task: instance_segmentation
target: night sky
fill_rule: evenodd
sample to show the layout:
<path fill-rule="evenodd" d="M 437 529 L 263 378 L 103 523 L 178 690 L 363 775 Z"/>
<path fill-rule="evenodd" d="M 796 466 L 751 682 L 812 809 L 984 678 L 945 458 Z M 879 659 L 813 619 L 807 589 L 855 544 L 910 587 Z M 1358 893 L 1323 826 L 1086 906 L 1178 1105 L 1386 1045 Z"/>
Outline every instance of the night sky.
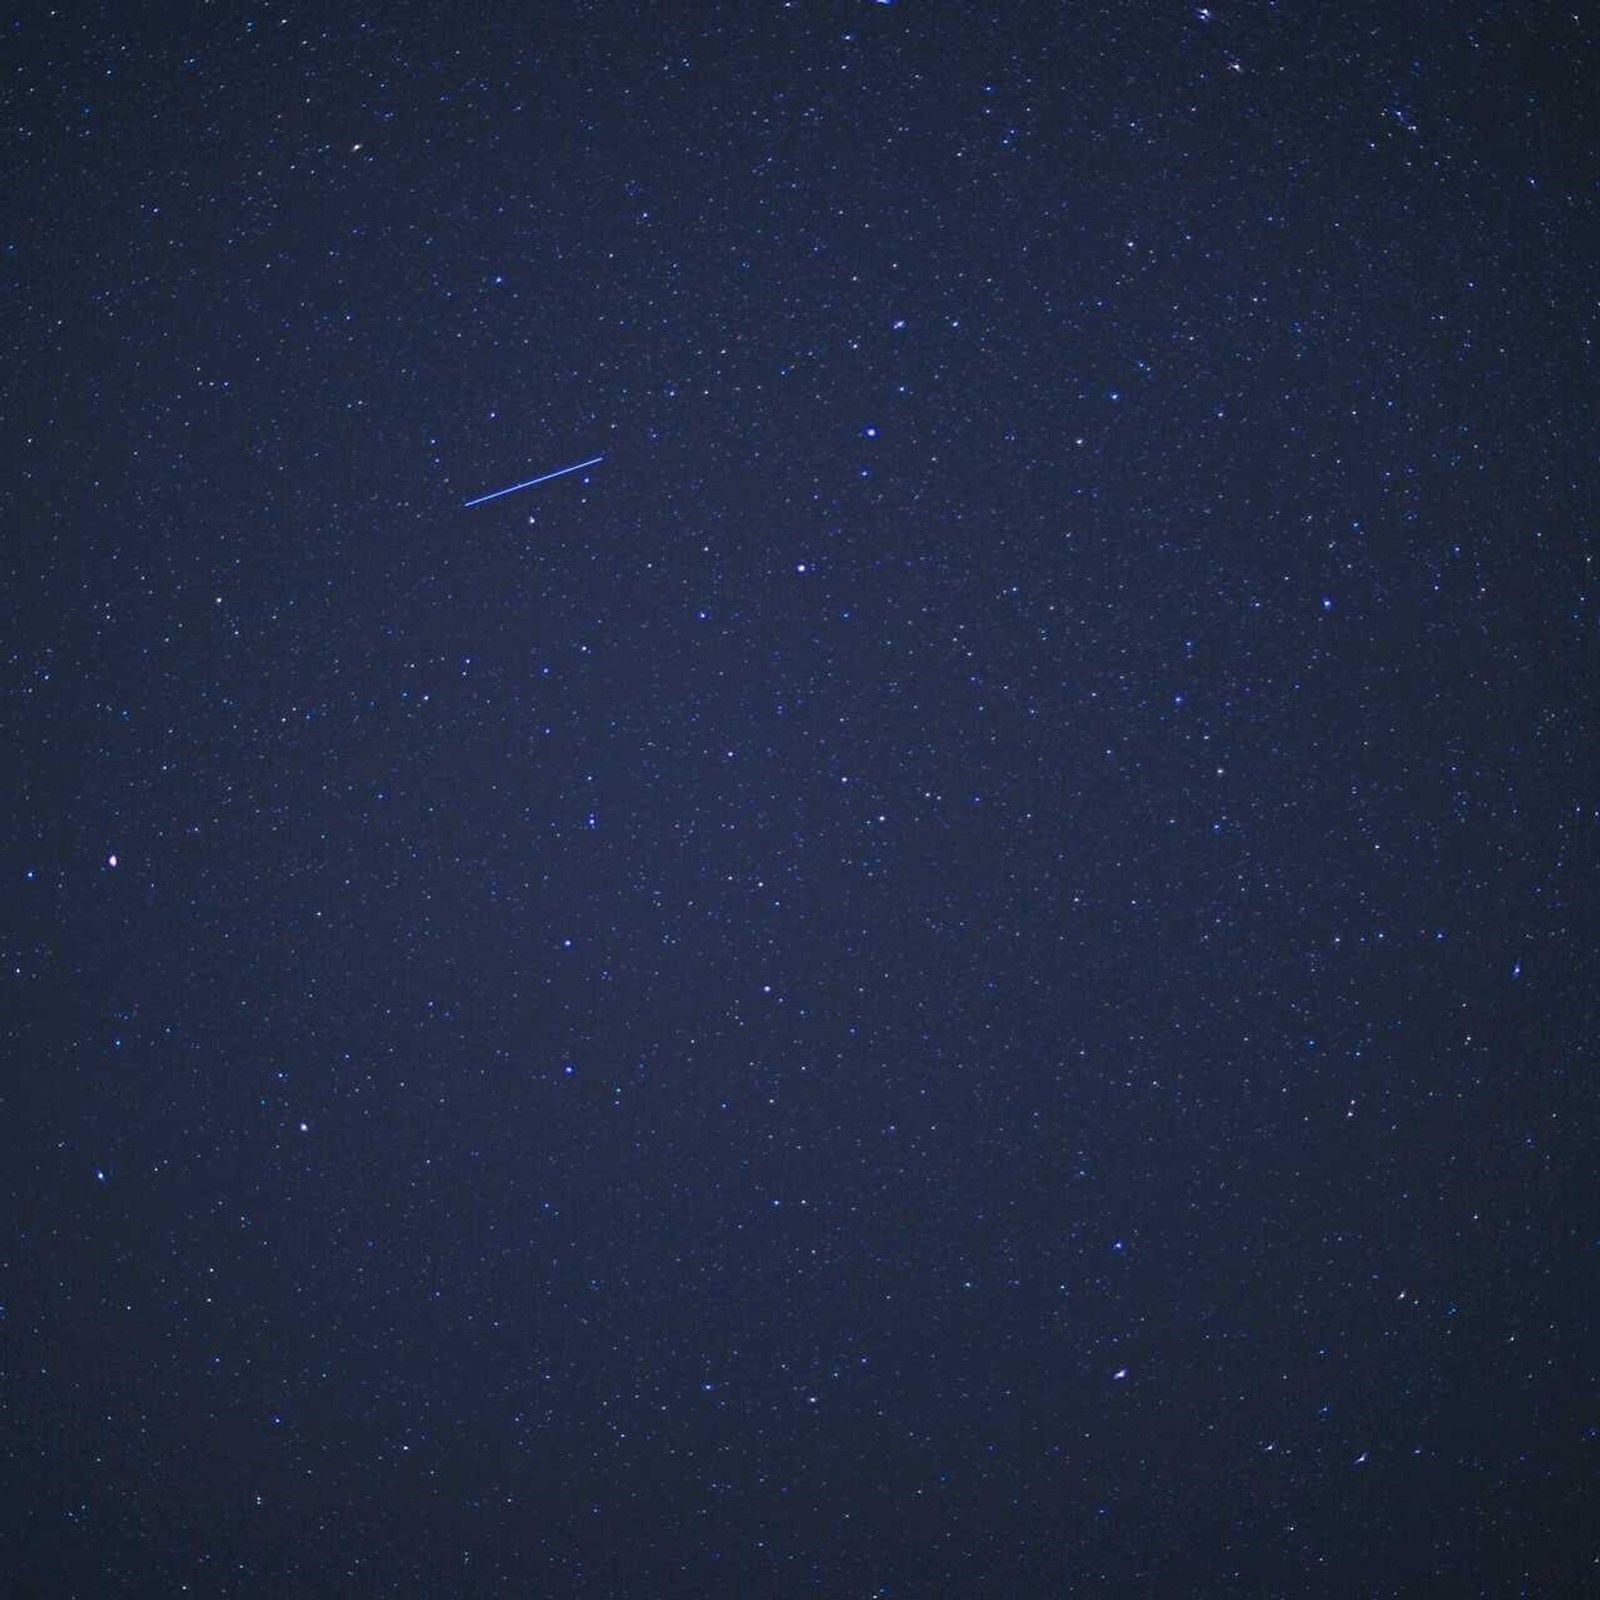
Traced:
<path fill-rule="evenodd" d="M 0 1570 L 6 1595 L 765 1597 L 1584 1595 L 1600 1586 L 1600 1026 L 1596 374 L 1600 304 L 1600 19 L 1546 4 L 936 4 L 162 5 L 13 10 L 0 50 L 0 738 Z"/>

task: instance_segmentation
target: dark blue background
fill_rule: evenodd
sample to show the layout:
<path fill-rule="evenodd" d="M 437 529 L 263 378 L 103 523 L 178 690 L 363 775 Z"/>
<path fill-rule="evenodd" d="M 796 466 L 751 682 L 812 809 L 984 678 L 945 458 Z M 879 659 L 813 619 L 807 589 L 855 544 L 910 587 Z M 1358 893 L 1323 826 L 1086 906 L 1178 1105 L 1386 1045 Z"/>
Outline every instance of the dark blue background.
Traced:
<path fill-rule="evenodd" d="M 14 13 L 5 33 L 0 397 L 6 801 L 0 838 L 0 1559 L 27 1595 L 913 1596 L 1579 1594 L 1597 1581 L 1595 458 L 1597 32 L 1561 6 L 765 4 L 75 7 Z M 601 465 L 469 511 L 463 500 L 600 453 Z"/>

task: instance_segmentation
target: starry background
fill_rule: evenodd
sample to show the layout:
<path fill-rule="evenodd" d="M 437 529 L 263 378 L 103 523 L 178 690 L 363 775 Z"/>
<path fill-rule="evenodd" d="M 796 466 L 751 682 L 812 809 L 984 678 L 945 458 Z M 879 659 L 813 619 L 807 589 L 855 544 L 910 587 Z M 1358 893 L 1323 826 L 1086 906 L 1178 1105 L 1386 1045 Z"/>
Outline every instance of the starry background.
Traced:
<path fill-rule="evenodd" d="M 776 4 L 312 7 L 26 7 L 5 26 L 3 78 L 4 747 L 0 1156 L 0 1553 L 17 1595 L 1573 1595 L 1596 1583 L 1597 1457 L 1595 366 L 1600 29 L 1561 6 Z M 465 499 L 599 454 L 601 464 L 471 510 Z"/>

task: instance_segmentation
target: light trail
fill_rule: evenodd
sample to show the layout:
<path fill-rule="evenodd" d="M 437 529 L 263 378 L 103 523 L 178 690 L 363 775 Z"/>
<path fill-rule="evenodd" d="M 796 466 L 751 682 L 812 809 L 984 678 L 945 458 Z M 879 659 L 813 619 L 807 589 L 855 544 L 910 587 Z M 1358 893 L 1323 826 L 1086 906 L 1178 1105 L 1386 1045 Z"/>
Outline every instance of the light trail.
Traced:
<path fill-rule="evenodd" d="M 462 508 L 472 508 L 524 489 L 588 468 L 604 460 L 604 456 L 600 455 L 578 463 L 558 469 L 540 476 L 466 501 Z"/>

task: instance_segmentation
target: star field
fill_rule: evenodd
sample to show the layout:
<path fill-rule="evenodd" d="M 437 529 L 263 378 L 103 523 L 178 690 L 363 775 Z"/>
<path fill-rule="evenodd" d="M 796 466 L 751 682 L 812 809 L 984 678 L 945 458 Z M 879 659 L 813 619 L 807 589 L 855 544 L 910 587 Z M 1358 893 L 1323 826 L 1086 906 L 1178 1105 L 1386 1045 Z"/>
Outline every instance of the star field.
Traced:
<path fill-rule="evenodd" d="M 6 804 L 0 829 L 0 1563 L 23 1595 L 1104 1596 L 1581 1595 L 1599 1583 L 1596 819 L 1596 26 L 1585 14 L 1538 5 L 960 7 L 875 3 L 417 7 L 27 7 L 5 26 L 0 386 Z"/>

